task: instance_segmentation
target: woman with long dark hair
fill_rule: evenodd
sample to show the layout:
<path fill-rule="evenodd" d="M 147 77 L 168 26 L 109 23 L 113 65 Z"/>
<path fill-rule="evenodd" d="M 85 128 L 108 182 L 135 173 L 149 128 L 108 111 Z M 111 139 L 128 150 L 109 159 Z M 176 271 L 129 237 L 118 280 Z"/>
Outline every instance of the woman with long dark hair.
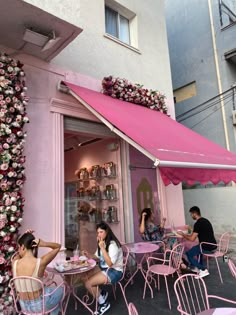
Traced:
<path fill-rule="evenodd" d="M 163 239 L 165 229 L 164 228 L 166 220 L 166 218 L 163 218 L 159 226 L 154 223 L 154 217 L 151 208 L 144 208 L 141 213 L 140 218 L 139 225 L 139 231 L 143 240 L 148 241 L 162 241 Z"/>
<path fill-rule="evenodd" d="M 27 230 L 24 234 L 19 237 L 18 242 L 18 252 L 14 256 L 12 263 L 13 277 L 22 276 L 28 276 L 36 278 L 42 280 L 44 275 L 45 270 L 48 264 L 55 258 L 59 251 L 61 247 L 61 245 L 57 243 L 44 241 L 41 239 L 36 239 L 33 234 L 33 230 Z M 25 284 L 21 283 L 22 280 L 16 280 L 15 284 L 17 291 L 19 286 L 20 304 L 22 309 L 31 312 L 31 311 L 41 313 L 41 301 L 42 297 L 41 286 L 36 282 L 33 283 L 31 288 L 32 292 L 26 291 L 30 288 L 25 288 Z M 47 309 L 51 309 L 58 304 L 61 300 L 63 296 L 64 292 L 64 287 L 60 287 L 52 294 L 46 297 L 45 307 L 47 311 Z M 46 247 L 51 249 L 50 251 L 41 257 L 37 259 L 38 249 L 40 247 Z M 44 293 L 49 294 L 55 290 L 55 287 L 45 287 Z M 52 315 L 57 315 L 60 311 L 59 307 L 50 313 Z M 33 299 L 29 299 L 30 296 Z"/>
<path fill-rule="evenodd" d="M 86 288 L 92 295 L 98 299 L 98 310 L 97 314 L 100 315 L 104 314 L 110 307 L 110 303 L 107 301 L 108 293 L 104 291 L 99 289 L 97 291 L 97 286 L 109 283 L 115 283 L 121 279 L 123 270 L 123 254 L 120 242 L 114 234 L 109 226 L 106 222 L 103 221 L 96 225 L 97 235 L 97 249 L 94 255 L 89 254 L 85 251 L 83 251 L 83 255 L 87 256 L 89 258 L 94 258 L 98 260 L 99 266 L 87 273 L 86 278 L 82 279 Z"/>

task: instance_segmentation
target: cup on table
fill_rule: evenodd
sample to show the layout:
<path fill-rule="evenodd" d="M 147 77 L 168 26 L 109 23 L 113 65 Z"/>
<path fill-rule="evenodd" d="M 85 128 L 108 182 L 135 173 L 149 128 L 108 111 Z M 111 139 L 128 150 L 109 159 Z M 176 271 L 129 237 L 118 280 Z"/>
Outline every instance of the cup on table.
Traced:
<path fill-rule="evenodd" d="M 79 255 L 79 250 L 75 249 L 73 252 L 73 261 L 78 261 L 80 256 Z"/>

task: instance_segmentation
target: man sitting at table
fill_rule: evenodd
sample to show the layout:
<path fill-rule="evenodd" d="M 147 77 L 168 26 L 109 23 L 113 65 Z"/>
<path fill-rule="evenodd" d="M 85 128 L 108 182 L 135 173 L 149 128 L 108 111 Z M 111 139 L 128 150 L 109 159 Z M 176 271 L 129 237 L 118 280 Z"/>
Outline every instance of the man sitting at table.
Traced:
<path fill-rule="evenodd" d="M 182 232 L 178 231 L 178 234 L 182 235 L 184 239 L 194 242 L 198 236 L 199 243 L 206 242 L 216 244 L 216 240 L 214 234 L 213 228 L 209 220 L 202 217 L 199 207 L 193 205 L 189 211 L 193 220 L 196 220 L 191 235 L 187 235 Z M 203 258 L 201 254 L 200 243 L 199 245 L 194 246 L 186 252 L 189 262 L 193 267 L 191 270 L 197 272 L 199 277 L 204 277 L 209 275 L 209 271 L 204 267 L 203 262 Z M 202 246 L 203 251 L 207 253 L 213 252 L 217 247 L 216 245 L 204 244 Z M 200 254 L 200 261 L 198 261 L 198 257 Z"/>

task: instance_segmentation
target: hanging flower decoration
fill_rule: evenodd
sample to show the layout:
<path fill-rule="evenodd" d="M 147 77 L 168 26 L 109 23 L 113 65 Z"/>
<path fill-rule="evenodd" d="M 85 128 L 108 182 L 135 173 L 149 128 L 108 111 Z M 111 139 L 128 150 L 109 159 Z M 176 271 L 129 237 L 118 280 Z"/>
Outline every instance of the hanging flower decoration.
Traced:
<path fill-rule="evenodd" d="M 23 66 L 21 62 L 14 59 L 5 54 L 0 52 L 0 315 L 7 315 L 14 312 L 11 296 L 9 290 L 8 283 L 12 275 L 11 268 L 11 264 L 10 260 L 12 255 L 17 249 L 16 240 L 22 220 L 24 200 L 22 196 L 21 191 L 25 178 L 25 172 L 24 167 L 25 159 L 23 152 L 26 134 L 23 130 L 24 124 L 29 122 L 26 112 L 26 107 L 28 103 L 28 98 L 26 94 L 27 89 L 25 85 Z"/>
<path fill-rule="evenodd" d="M 151 109 L 159 111 L 167 115 L 168 109 L 165 102 L 165 95 L 156 90 L 150 90 L 143 88 L 143 86 L 139 84 L 134 84 L 125 79 L 119 78 L 114 78 L 113 76 L 104 77 L 102 81 L 102 90 L 103 94 L 125 101 L 130 102 L 147 107 Z"/>

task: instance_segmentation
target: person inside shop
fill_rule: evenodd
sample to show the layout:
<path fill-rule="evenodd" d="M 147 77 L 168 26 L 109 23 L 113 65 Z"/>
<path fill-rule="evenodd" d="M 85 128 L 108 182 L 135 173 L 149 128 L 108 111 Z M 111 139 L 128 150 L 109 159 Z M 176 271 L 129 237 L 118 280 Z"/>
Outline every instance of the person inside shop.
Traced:
<path fill-rule="evenodd" d="M 154 221 L 154 215 L 151 209 L 152 208 L 144 208 L 141 213 L 139 221 L 139 231 L 143 240 L 146 241 L 162 241 L 164 236 L 166 218 L 162 218 L 160 225 L 156 225 Z"/>
<path fill-rule="evenodd" d="M 13 277 L 22 276 L 29 276 L 43 280 L 43 279 L 47 265 L 54 259 L 60 250 L 61 246 L 60 244 L 52 242 L 47 242 L 41 239 L 36 239 L 33 234 L 34 230 L 30 229 L 19 237 L 17 242 L 18 246 L 18 251 L 12 259 L 12 267 Z M 41 304 L 42 296 L 41 288 L 35 283 L 31 283 L 34 291 L 30 292 L 25 288 L 25 284 L 20 282 L 23 280 L 17 280 L 15 283 L 17 291 L 19 292 L 20 298 L 19 302 L 22 310 L 26 310 L 27 312 L 42 313 Z M 45 307 L 47 311 L 59 304 L 63 297 L 65 289 L 63 284 L 52 294 L 45 297 Z M 37 258 L 38 250 L 39 247 L 50 248 L 50 251 L 39 258 Z M 44 294 L 49 294 L 56 289 L 54 287 L 45 287 Z M 60 310 L 60 306 L 50 313 L 52 315 L 57 315 Z M 38 298 L 34 297 L 38 296 Z M 32 297 L 32 299 L 28 298 Z"/>
<path fill-rule="evenodd" d="M 110 304 L 108 300 L 108 292 L 96 287 L 101 285 L 111 283 L 113 284 L 117 282 L 121 279 L 123 272 L 123 253 L 122 249 L 121 244 L 117 238 L 114 234 L 110 227 L 106 222 L 103 221 L 96 225 L 97 237 L 97 249 L 94 255 L 89 254 L 89 253 L 83 249 L 82 254 L 91 259 L 92 258 L 98 260 L 98 266 L 86 273 L 86 275 L 81 279 L 84 284 L 86 288 L 93 296 L 97 298 L 98 302 L 98 308 L 97 315 L 102 315 L 110 308 Z"/>
<path fill-rule="evenodd" d="M 192 219 L 196 221 L 194 225 L 192 233 L 189 235 L 184 234 L 183 232 L 179 231 L 177 232 L 185 239 L 194 242 L 198 237 L 199 243 L 186 252 L 187 257 L 189 262 L 193 268 L 191 268 L 192 271 L 197 272 L 199 277 L 205 277 L 209 275 L 209 271 L 205 267 L 203 264 L 203 258 L 201 254 L 200 243 L 205 242 L 209 243 L 216 244 L 216 241 L 212 225 L 209 220 L 201 216 L 201 212 L 199 207 L 193 205 L 189 211 Z M 202 248 L 205 252 L 209 253 L 215 251 L 217 247 L 216 245 L 207 244 L 203 244 Z M 200 261 L 197 260 L 200 254 Z"/>

